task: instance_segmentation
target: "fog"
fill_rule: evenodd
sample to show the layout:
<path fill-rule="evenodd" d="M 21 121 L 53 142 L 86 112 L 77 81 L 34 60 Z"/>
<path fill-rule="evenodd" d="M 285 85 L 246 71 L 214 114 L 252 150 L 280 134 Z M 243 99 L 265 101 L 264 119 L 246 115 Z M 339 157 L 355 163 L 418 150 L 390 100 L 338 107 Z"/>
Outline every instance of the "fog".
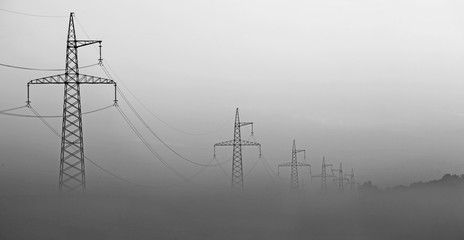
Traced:
<path fill-rule="evenodd" d="M 60 140 L 37 118 L 0 115 L 0 239 L 319 239 L 458 239 L 463 240 L 463 186 L 419 188 L 394 186 L 441 178 L 446 173 L 463 174 L 462 157 L 464 62 L 464 2 L 453 0 L 241 0 L 232 1 L 200 0 L 113 1 L 29 0 L 1 0 L 0 5 L 0 59 L 1 67 L 0 110 L 25 105 L 27 81 L 59 73 L 28 70 L 4 66 L 54 69 L 64 67 L 69 12 L 75 12 L 77 38 L 103 40 L 102 59 L 129 102 L 119 100 L 119 109 L 125 112 L 150 145 L 170 167 L 151 154 L 114 107 L 83 116 L 85 156 L 87 189 L 86 194 L 58 194 Z M 290 192 L 290 169 L 284 169 L 276 176 L 277 165 L 291 160 L 291 143 L 295 138 L 298 149 L 305 149 L 314 174 L 319 174 L 322 157 L 335 166 L 342 162 L 346 174 L 353 167 L 359 184 L 371 181 L 383 190 L 367 185 L 369 191 L 337 193 L 337 184 L 330 180 L 327 196 L 320 193 L 320 179 L 311 178 L 308 171 L 300 169 L 300 190 L 298 194 Z M 256 148 L 243 148 L 244 195 L 230 194 L 231 148 L 217 149 L 217 160 L 212 159 L 214 143 L 233 139 L 234 112 L 239 107 L 241 121 L 254 122 L 254 136 L 246 126 L 242 130 L 242 139 L 252 139 L 262 144 L 264 158 L 260 159 Z M 33 85 L 30 90 L 32 107 L 43 115 L 60 115 L 63 107 L 63 86 Z M 114 89 L 108 86 L 85 86 L 81 88 L 82 111 L 86 112 L 112 104 Z M 219 167 L 203 168 L 185 161 L 152 135 L 130 110 L 131 103 L 147 124 L 164 142 L 181 155 L 200 164 L 225 163 Z M 99 56 L 98 47 L 79 47 L 79 66 L 96 63 Z M 79 70 L 84 74 L 109 77 L 100 65 Z M 46 118 L 50 127 L 61 133 L 61 118 Z M 29 108 L 13 111 L 17 114 L 32 114 Z"/>
<path fill-rule="evenodd" d="M 324 195 L 317 191 L 296 194 L 285 190 L 236 194 L 214 190 L 207 191 L 187 190 L 175 191 L 128 189 L 121 191 L 121 187 L 88 191 L 85 195 L 47 194 L 0 195 L 0 239 L 175 239 L 370 239 L 407 239 L 411 240 L 444 239 L 462 239 L 464 235 L 464 190 L 462 186 L 458 189 L 444 189 L 410 190 L 402 192 L 385 192 L 358 194 L 338 194 L 334 192 Z"/>

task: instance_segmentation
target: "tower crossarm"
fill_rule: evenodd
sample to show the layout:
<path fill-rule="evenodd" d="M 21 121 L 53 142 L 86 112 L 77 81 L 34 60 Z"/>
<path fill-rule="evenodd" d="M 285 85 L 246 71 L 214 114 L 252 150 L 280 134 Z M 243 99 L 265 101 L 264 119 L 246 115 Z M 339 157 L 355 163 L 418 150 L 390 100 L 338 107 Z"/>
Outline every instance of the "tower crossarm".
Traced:
<path fill-rule="evenodd" d="M 311 167 L 311 165 L 306 163 L 297 162 L 296 164 L 291 163 L 293 162 L 289 162 L 287 163 L 279 164 L 278 167 L 285 167 L 298 166 L 302 166 Z"/>
<path fill-rule="evenodd" d="M 297 162 L 297 166 L 304 166 L 311 167 L 311 165 L 307 163 L 305 163 Z"/>
<path fill-rule="evenodd" d="M 306 159 L 306 150 L 294 150 L 295 152 L 295 154 L 302 152 L 304 153 L 304 159 Z"/>
<path fill-rule="evenodd" d="M 241 127 L 248 125 L 253 125 L 253 122 L 240 122 L 239 125 Z"/>
<path fill-rule="evenodd" d="M 64 84 L 65 82 L 65 74 L 58 74 L 60 75 L 56 75 L 42 78 L 35 79 L 28 82 L 27 85 L 34 84 Z"/>
<path fill-rule="evenodd" d="M 70 82 L 66 82 L 66 75 L 64 74 L 58 74 L 60 75 L 55 75 L 42 78 L 35 79 L 28 82 L 28 85 L 33 84 L 59 84 L 72 83 Z M 111 84 L 115 85 L 117 83 L 116 82 L 110 79 L 103 78 L 92 76 L 81 74 L 79 74 L 79 77 L 77 82 L 80 84 Z"/>
<path fill-rule="evenodd" d="M 292 162 L 286 162 L 288 163 L 279 164 L 278 167 L 278 175 L 280 171 L 280 167 L 293 167 L 297 166 L 302 167 L 310 167 L 310 174 L 312 178 L 313 175 L 311 173 L 311 165 L 306 163 L 297 162 L 296 164 Z"/>
<path fill-rule="evenodd" d="M 259 146 L 260 148 L 261 144 L 259 143 L 245 140 L 241 140 L 240 143 L 242 146 Z"/>
<path fill-rule="evenodd" d="M 312 177 L 324 177 L 324 175 L 320 174 L 316 174 L 318 175 L 312 175 Z M 334 175 L 325 175 L 325 177 L 337 177 Z"/>
<path fill-rule="evenodd" d="M 227 140 L 229 141 L 225 141 L 214 144 L 214 147 L 219 146 L 231 146 L 235 143 L 234 142 L 233 140 Z"/>
<path fill-rule="evenodd" d="M 277 172 L 279 176 L 280 174 L 280 167 L 291 167 L 292 166 L 292 162 L 288 162 L 288 163 L 279 164 L 278 167 Z"/>
<path fill-rule="evenodd" d="M 261 152 L 261 144 L 259 143 L 245 140 L 241 140 L 240 143 L 241 146 L 258 146 L 259 148 L 259 155 L 261 158 L 262 153 Z M 227 140 L 229 141 L 225 141 L 214 144 L 214 158 L 216 155 L 216 147 L 221 146 L 234 146 L 234 140 Z"/>
<path fill-rule="evenodd" d="M 292 166 L 292 162 L 288 162 L 288 163 L 279 164 L 278 167 L 288 167 Z"/>
<path fill-rule="evenodd" d="M 79 83 L 82 84 L 112 84 L 116 86 L 116 82 L 110 79 L 103 78 L 92 76 L 81 74 L 79 74 Z"/>
<path fill-rule="evenodd" d="M 116 82 L 110 79 L 102 78 L 83 74 L 79 74 L 78 77 L 77 81 L 73 82 L 67 82 L 66 74 L 58 74 L 60 75 L 55 75 L 47 77 L 35 79 L 28 82 L 27 85 L 27 100 L 26 102 L 28 106 L 29 106 L 31 102 L 30 99 L 30 85 L 37 84 L 65 84 L 69 83 L 88 84 L 110 84 L 114 85 L 114 103 L 117 104 L 117 86 Z"/>
<path fill-rule="evenodd" d="M 213 153 L 213 157 L 216 158 L 216 147 L 219 146 L 232 146 L 234 145 L 234 141 L 232 140 L 228 140 L 230 141 L 225 141 L 214 144 Z"/>
<path fill-rule="evenodd" d="M 261 149 L 261 144 L 259 143 L 245 140 L 241 140 L 240 143 L 243 146 L 257 146 L 259 149 L 259 156 L 261 159 L 262 154 Z"/>
<path fill-rule="evenodd" d="M 101 44 L 102 41 L 100 40 L 78 40 L 74 41 L 70 40 L 72 41 L 68 41 L 68 45 L 73 47 L 77 48 L 93 44 L 97 43 Z"/>
<path fill-rule="evenodd" d="M 247 125 L 251 125 L 251 136 L 252 136 L 254 135 L 253 122 L 239 122 L 238 124 L 239 128 Z"/>

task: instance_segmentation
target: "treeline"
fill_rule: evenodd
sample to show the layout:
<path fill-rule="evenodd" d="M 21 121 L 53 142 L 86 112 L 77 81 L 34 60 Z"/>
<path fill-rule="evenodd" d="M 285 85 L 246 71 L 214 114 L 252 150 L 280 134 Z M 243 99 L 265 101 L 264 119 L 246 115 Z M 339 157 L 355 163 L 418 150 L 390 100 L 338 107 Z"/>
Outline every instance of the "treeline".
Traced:
<path fill-rule="evenodd" d="M 423 182 L 421 181 L 412 183 L 408 186 L 400 185 L 388 188 L 384 191 L 401 191 L 419 189 L 434 189 L 453 190 L 464 189 L 464 175 L 446 174 L 440 179 Z M 371 181 L 368 181 L 360 185 L 358 189 L 360 193 L 373 193 L 383 191 L 379 187 L 375 186 Z"/>

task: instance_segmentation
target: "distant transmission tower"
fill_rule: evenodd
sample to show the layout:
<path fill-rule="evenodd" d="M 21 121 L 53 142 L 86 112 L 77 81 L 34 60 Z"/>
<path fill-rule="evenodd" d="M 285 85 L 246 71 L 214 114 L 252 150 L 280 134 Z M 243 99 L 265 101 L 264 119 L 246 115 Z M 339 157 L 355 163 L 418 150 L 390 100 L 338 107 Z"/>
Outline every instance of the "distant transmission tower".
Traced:
<path fill-rule="evenodd" d="M 244 188 L 243 175 L 242 152 L 242 146 L 259 146 L 259 157 L 261 157 L 261 146 L 258 142 L 253 142 L 241 139 L 241 133 L 240 128 L 247 125 L 251 125 L 252 129 L 251 134 L 253 135 L 253 122 L 240 122 L 239 115 L 239 110 L 237 107 L 236 112 L 234 128 L 234 139 L 232 140 L 221 142 L 214 144 L 214 157 L 216 157 L 216 146 L 233 146 L 232 167 L 232 175 L 231 188 L 233 192 L 243 192 Z"/>
<path fill-rule="evenodd" d="M 293 140 L 292 153 L 292 160 L 291 162 L 278 165 L 278 173 L 280 167 L 291 167 L 291 190 L 298 190 L 299 186 L 298 179 L 298 166 L 304 166 L 311 167 L 311 165 L 310 164 L 302 163 L 297 161 L 297 153 L 303 152 L 304 153 L 304 157 L 306 160 L 306 151 L 304 150 L 297 150 L 296 147 L 295 140 Z"/>
<path fill-rule="evenodd" d="M 62 127 L 61 152 L 60 159 L 59 188 L 60 192 L 64 189 L 71 191 L 85 191 L 86 184 L 85 177 L 84 152 L 82 124 L 82 117 L 80 93 L 80 84 L 112 84 L 115 88 L 115 105 L 116 103 L 116 84 L 113 80 L 80 74 L 79 73 L 78 56 L 77 49 L 81 47 L 98 43 L 101 49 L 101 40 L 76 40 L 74 21 L 74 13 L 70 13 L 67 41 L 65 72 L 64 74 L 57 75 L 31 80 L 27 85 L 27 105 L 30 106 L 29 89 L 31 84 L 64 84 L 64 97 Z M 101 51 L 100 52 L 100 63 L 101 61 Z"/>
<path fill-rule="evenodd" d="M 326 164 L 325 160 L 325 156 L 323 156 L 322 165 L 322 171 L 320 175 L 314 175 L 311 177 L 320 177 L 321 179 L 321 190 L 323 193 L 327 193 L 327 178 L 330 177 L 336 177 L 332 174 L 333 175 L 327 175 L 327 167 L 333 167 L 333 164 Z"/>
<path fill-rule="evenodd" d="M 344 176 L 342 167 L 342 163 L 340 163 L 340 165 L 339 169 L 332 169 L 332 173 L 333 175 L 335 171 L 336 172 L 338 173 L 338 177 L 337 177 L 333 180 L 338 181 L 338 189 L 339 193 L 343 193 L 344 191 L 344 182 L 346 178 Z"/>
<path fill-rule="evenodd" d="M 357 184 L 354 179 L 355 175 L 354 176 L 354 171 L 355 170 L 351 169 L 351 174 L 345 174 L 346 177 L 350 177 L 347 179 L 345 180 L 347 180 L 349 185 L 350 185 L 350 189 L 353 193 L 354 192 L 356 191 L 355 186 Z"/>

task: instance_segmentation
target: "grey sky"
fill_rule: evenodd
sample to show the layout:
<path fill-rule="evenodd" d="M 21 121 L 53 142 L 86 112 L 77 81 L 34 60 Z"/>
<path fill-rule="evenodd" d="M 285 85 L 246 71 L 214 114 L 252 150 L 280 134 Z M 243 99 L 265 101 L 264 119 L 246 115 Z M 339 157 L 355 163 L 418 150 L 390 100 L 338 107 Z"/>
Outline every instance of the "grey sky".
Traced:
<path fill-rule="evenodd" d="M 16 1 L 2 0 L 0 8 L 32 14 L 68 16 L 72 10 L 91 38 L 103 40 L 103 58 L 134 94 L 162 119 L 181 129 L 192 132 L 203 132 L 227 125 L 213 134 L 202 136 L 184 135 L 167 127 L 148 114 L 120 83 L 122 89 L 156 132 L 181 153 L 203 163 L 211 160 L 213 143 L 232 139 L 234 109 L 239 106 L 242 120 L 255 122 L 255 139 L 262 143 L 264 153 L 271 166 L 290 161 L 291 141 L 296 138 L 298 148 L 307 149 L 309 162 L 314 165 L 313 172 L 319 172 L 322 155 L 335 165 L 342 161 L 346 170 L 354 168 L 359 181 L 371 180 L 376 184 L 387 186 L 440 177 L 445 173 L 462 173 L 464 111 L 462 94 L 464 71 L 464 3 L 457 1 L 429 0 L 425 1 L 374 1 L 370 0 L 278 1 L 250 0 L 242 1 Z M 149 182 L 159 176 L 175 179 L 161 164 L 155 161 L 137 140 L 114 108 L 84 117 L 85 153 L 107 168 L 134 181 Z M 42 18 L 23 16 L 0 11 L 0 63 L 42 68 L 64 68 L 67 18 Z M 2 116 L 0 146 L 4 172 L 17 178 L 39 169 L 54 182 L 58 174 L 59 142 L 38 119 L 20 119 Z M 24 103 L 27 81 L 54 73 L 16 70 L 1 67 L 0 109 L 10 108 Z M 32 86 L 32 104 L 42 115 L 61 114 L 63 86 Z M 113 90 L 108 86 L 83 86 L 82 94 L 84 112 L 111 104 Z M 193 175 L 198 169 L 168 153 L 156 140 L 150 138 L 156 149 L 185 175 Z M 92 46 L 80 51 L 80 65 L 94 64 L 99 56 Z M 228 181 L 218 169 L 208 170 L 199 180 L 220 179 L 228 187 Z M 99 178 L 115 181 L 87 163 L 89 184 Z M 245 171 L 257 160 L 257 151 L 251 148 L 244 153 Z M 256 167 L 255 181 L 269 181 L 261 164 Z M 220 160 L 231 156 L 231 148 L 222 148 L 217 151 Z M 95 67 L 81 72 L 105 77 L 101 69 Z M 88 39 L 81 27 L 76 23 L 77 38 Z M 53 127 L 60 129 L 60 120 L 52 120 Z M 243 129 L 243 138 L 249 138 L 249 129 Z M 223 167 L 230 173 L 230 163 Z"/>

